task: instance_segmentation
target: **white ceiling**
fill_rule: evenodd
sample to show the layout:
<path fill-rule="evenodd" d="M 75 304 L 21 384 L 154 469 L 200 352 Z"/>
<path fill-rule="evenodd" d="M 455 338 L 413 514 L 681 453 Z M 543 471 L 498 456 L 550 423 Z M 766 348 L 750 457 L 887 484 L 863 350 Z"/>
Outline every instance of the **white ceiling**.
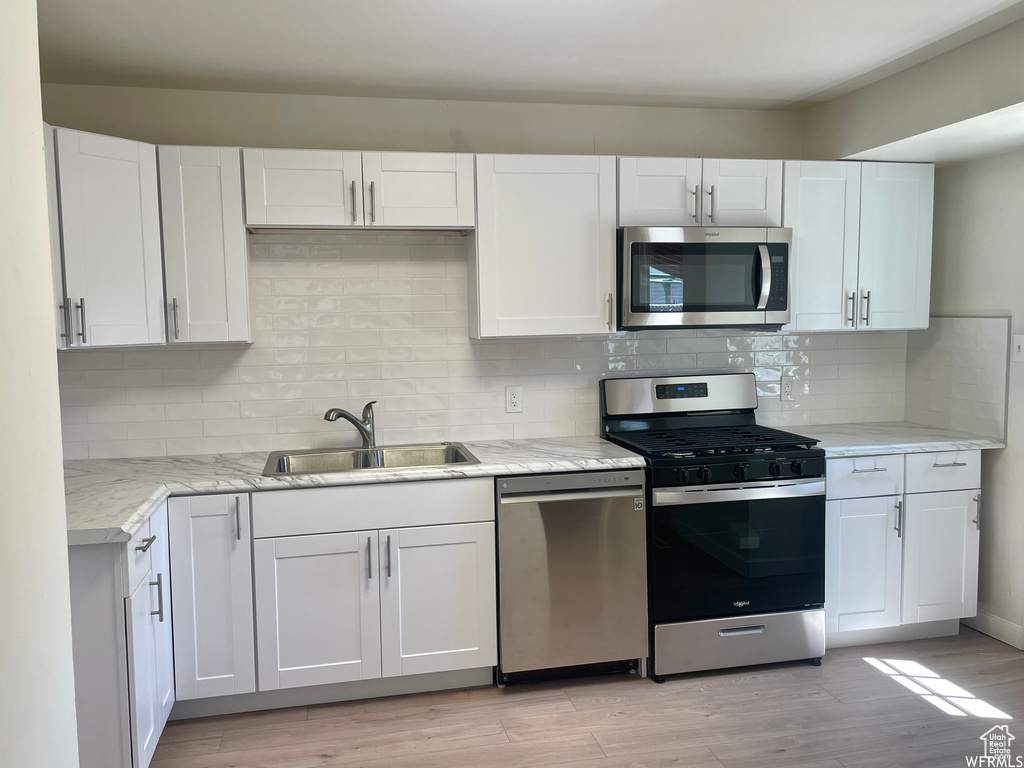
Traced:
<path fill-rule="evenodd" d="M 1013 0 L 418 0 L 38 0 L 42 73 L 45 82 L 394 97 L 636 105 L 779 108 L 831 98 L 1024 17 L 1024 2 Z"/>

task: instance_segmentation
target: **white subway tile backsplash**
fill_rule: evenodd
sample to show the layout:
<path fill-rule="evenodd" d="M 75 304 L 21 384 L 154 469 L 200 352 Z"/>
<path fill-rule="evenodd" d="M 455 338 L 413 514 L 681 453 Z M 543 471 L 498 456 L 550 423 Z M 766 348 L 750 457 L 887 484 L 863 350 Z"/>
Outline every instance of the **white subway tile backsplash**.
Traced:
<path fill-rule="evenodd" d="M 209 348 L 63 352 L 58 356 L 66 457 L 104 457 L 295 449 L 358 445 L 359 437 L 347 422 L 326 423 L 321 414 L 331 406 L 358 412 L 367 401 L 375 398 L 379 441 L 392 443 L 592 435 L 599 431 L 598 381 L 604 376 L 669 373 L 702 369 L 753 371 L 757 379 L 760 421 L 783 426 L 846 421 L 903 420 L 908 334 L 899 332 L 797 335 L 717 329 L 615 333 L 603 338 L 469 340 L 468 334 L 467 238 L 445 233 L 296 233 L 251 236 L 250 296 L 253 344 Z M 973 324 L 948 329 L 949 354 L 923 350 L 936 373 L 942 365 L 956 378 L 960 394 L 974 393 L 979 408 L 998 398 L 964 368 L 953 366 L 954 355 L 986 365 L 997 352 Z M 524 387 L 524 413 L 505 413 L 505 386 Z M 778 401 L 780 376 L 796 378 L 796 400 L 785 404 Z"/>

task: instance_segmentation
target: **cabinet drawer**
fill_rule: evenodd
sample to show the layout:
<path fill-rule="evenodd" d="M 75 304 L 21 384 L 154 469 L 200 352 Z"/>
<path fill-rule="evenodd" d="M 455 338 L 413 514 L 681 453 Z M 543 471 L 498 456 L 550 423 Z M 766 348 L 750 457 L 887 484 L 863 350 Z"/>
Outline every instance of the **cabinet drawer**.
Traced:
<path fill-rule="evenodd" d="M 253 536 L 260 538 L 444 524 L 492 521 L 494 517 L 494 484 L 493 477 L 422 482 L 403 482 L 254 493 L 252 497 Z"/>
<path fill-rule="evenodd" d="M 904 458 L 902 454 L 830 459 L 827 462 L 826 498 L 833 499 L 901 495 L 904 491 Z"/>
<path fill-rule="evenodd" d="M 980 450 L 909 454 L 906 457 L 906 493 L 913 493 L 971 489 L 980 488 Z"/>
<path fill-rule="evenodd" d="M 125 563 L 125 582 L 127 586 L 126 596 L 132 594 L 152 568 L 154 550 L 168 547 L 166 530 L 167 514 L 166 502 L 161 504 L 149 519 L 145 521 L 126 546 Z"/>

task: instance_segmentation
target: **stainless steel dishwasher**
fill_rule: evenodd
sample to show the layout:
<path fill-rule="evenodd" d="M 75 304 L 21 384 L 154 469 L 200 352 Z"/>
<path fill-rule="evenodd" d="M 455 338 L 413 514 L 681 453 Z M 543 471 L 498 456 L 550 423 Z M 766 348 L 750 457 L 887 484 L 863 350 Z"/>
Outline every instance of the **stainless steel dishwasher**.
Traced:
<path fill-rule="evenodd" d="M 497 478 L 498 511 L 497 520 L 499 587 L 499 683 L 503 684 L 517 673 L 641 659 L 648 655 L 646 536 L 644 470 L 622 470 Z"/>

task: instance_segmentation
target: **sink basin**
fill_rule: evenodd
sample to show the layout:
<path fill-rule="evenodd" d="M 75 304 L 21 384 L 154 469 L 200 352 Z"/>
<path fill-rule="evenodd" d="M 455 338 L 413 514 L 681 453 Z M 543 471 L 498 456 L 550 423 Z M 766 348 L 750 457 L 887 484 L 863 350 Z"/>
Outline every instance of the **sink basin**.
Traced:
<path fill-rule="evenodd" d="M 479 460 L 459 443 L 433 444 L 393 446 L 370 449 L 318 449 L 314 450 L 270 453 L 263 472 L 263 476 L 273 476 L 357 471 L 361 470 L 436 467 L 479 464 Z"/>

